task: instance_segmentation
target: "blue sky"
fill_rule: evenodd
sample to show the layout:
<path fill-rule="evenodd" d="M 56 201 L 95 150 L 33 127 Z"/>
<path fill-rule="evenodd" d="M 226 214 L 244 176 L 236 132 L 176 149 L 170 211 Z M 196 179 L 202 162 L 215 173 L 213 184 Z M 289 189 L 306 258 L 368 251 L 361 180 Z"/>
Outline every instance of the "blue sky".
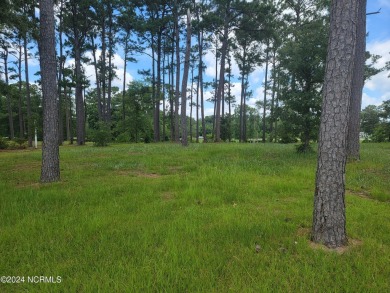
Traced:
<path fill-rule="evenodd" d="M 381 55 L 382 57 L 378 63 L 378 67 L 383 67 L 386 62 L 390 61 L 390 0 L 367 0 L 367 12 L 374 12 L 381 9 L 380 14 L 368 15 L 367 18 L 367 30 L 368 34 L 367 41 L 367 50 L 374 54 Z M 390 79 L 388 78 L 389 72 L 387 71 L 379 74 L 373 77 L 368 81 L 366 82 L 363 93 L 363 97 L 362 108 L 370 104 L 379 105 L 384 101 L 390 99 Z"/>
<path fill-rule="evenodd" d="M 381 55 L 382 57 L 376 66 L 383 67 L 387 61 L 390 61 L 390 0 L 367 0 L 367 12 L 375 12 L 381 9 L 380 14 L 371 15 L 367 16 L 367 30 L 368 34 L 367 41 L 367 49 L 373 54 Z M 388 78 L 389 72 L 382 72 L 366 82 L 363 93 L 362 109 L 370 104 L 379 105 L 384 101 L 390 99 L 390 79 Z M 259 67 L 250 75 L 250 84 L 254 94 L 252 98 L 248 101 L 248 105 L 254 106 L 256 101 L 263 99 L 264 67 Z M 138 69 L 146 69 L 151 66 L 150 57 L 140 54 L 138 63 L 129 63 L 127 69 L 126 77 L 127 81 L 140 78 L 137 73 Z M 114 63 L 117 68 L 117 74 L 119 78 L 114 81 L 114 85 L 122 88 L 122 78 L 124 71 L 122 51 L 120 48 L 114 58 Z M 205 79 L 212 80 L 215 75 L 215 62 L 214 55 L 209 51 L 204 58 L 207 68 L 205 74 Z M 240 82 L 235 79 L 232 93 L 236 95 L 238 101 L 240 94 Z M 86 73 L 90 78 L 92 86 L 95 82 L 93 66 L 87 66 Z M 31 66 L 30 72 L 32 74 L 39 69 L 37 60 L 33 59 L 29 61 Z M 213 112 L 213 108 L 211 103 L 206 103 L 205 115 L 211 115 Z M 233 63 L 233 73 L 237 78 L 239 75 L 238 66 Z M 205 95 L 209 99 L 212 95 L 211 90 L 206 90 Z M 75 60 L 68 60 L 66 65 L 72 64 Z M 86 53 L 90 58 L 91 53 Z M 32 77 L 33 81 L 37 77 Z"/>

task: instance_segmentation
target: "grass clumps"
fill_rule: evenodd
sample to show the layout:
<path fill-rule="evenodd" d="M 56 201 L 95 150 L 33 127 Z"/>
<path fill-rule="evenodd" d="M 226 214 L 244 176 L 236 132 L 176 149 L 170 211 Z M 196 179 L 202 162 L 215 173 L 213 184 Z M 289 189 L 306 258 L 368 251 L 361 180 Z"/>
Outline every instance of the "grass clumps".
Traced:
<path fill-rule="evenodd" d="M 362 160 L 347 166 L 347 229 L 350 239 L 359 239 L 361 244 L 353 246 L 341 255 L 313 248 L 310 244 L 310 232 L 313 202 L 316 156 L 314 152 L 303 156 L 296 153 L 293 145 L 265 144 L 192 144 L 187 148 L 168 144 L 131 144 L 113 145 L 109 148 L 61 146 L 62 181 L 48 185 L 39 183 L 40 152 L 0 152 L 0 221 L 1 225 L 0 248 L 0 272 L 4 275 L 28 275 L 62 276 L 62 282 L 57 284 L 0 284 L 0 292 L 160 292 L 386 292 L 389 287 L 390 233 L 389 180 L 377 179 L 386 177 L 390 163 L 389 144 L 362 144 Z M 367 197 L 357 196 L 355 192 L 363 190 Z"/>

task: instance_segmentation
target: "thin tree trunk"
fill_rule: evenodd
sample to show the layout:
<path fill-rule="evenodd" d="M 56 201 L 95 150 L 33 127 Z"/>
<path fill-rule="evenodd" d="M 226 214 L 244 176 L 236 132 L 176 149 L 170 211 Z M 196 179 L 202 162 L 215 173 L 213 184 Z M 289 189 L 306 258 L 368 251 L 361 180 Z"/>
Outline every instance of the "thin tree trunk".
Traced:
<path fill-rule="evenodd" d="M 230 8 L 230 5 L 228 5 L 226 15 L 224 21 L 224 28 L 222 41 L 221 56 L 220 65 L 219 80 L 217 93 L 216 98 L 216 109 L 215 124 L 216 122 L 215 129 L 215 139 L 214 137 L 215 142 L 220 142 L 221 122 L 221 108 L 222 98 L 224 90 L 224 86 L 225 78 L 224 79 L 225 71 L 225 65 L 228 43 L 228 35 L 229 21 L 228 12 Z"/>
<path fill-rule="evenodd" d="M 187 125 L 186 106 L 187 86 L 189 70 L 190 62 L 191 39 L 191 20 L 190 11 L 188 8 L 187 13 L 187 28 L 186 49 L 184 63 L 184 68 L 182 84 L 181 101 L 181 117 L 182 139 L 182 146 L 187 146 L 188 144 L 187 131 Z"/>
<path fill-rule="evenodd" d="M 19 136 L 21 139 L 24 138 L 24 131 L 23 114 L 22 105 L 23 107 L 22 98 L 22 51 L 21 40 L 19 37 L 19 46 L 18 44 L 19 50 L 18 69 L 18 89 L 19 93 L 18 106 L 19 129 Z"/>
<path fill-rule="evenodd" d="M 8 47 L 5 46 L 3 49 L 4 49 L 4 56 L 3 54 L 4 60 L 4 70 L 5 80 L 7 88 L 6 97 L 7 104 L 8 118 L 9 123 L 10 139 L 14 139 L 14 130 L 13 117 L 12 110 L 11 99 L 8 87 L 9 85 L 8 66 Z"/>
<path fill-rule="evenodd" d="M 24 51 L 25 71 L 26 90 L 27 108 L 27 127 L 28 147 L 32 147 L 33 126 L 32 114 L 31 105 L 31 96 L 30 91 L 29 76 L 28 55 L 27 40 L 27 36 L 25 33 L 24 38 Z"/>
<path fill-rule="evenodd" d="M 126 74 L 127 66 L 128 50 L 128 46 L 129 32 L 126 32 L 124 54 L 124 71 L 123 78 L 122 97 L 122 116 L 123 130 L 124 133 L 125 129 L 125 121 L 126 117 L 125 108 L 125 103 L 126 85 Z"/>
<path fill-rule="evenodd" d="M 55 36 L 54 3 L 50 0 L 40 0 L 40 41 L 39 45 L 42 83 L 43 105 L 43 134 L 42 157 L 41 182 L 52 182 L 60 180 L 59 156 L 58 133 L 58 104 L 57 97 L 58 91 L 57 84 L 56 63 Z"/>
<path fill-rule="evenodd" d="M 113 70 L 112 66 L 113 44 L 113 35 L 112 28 L 113 24 L 112 17 L 112 13 L 113 13 L 111 4 L 109 4 L 109 21 L 108 26 L 109 24 L 108 39 L 108 79 L 107 100 L 107 106 L 106 117 L 106 121 L 110 128 L 111 124 L 111 110 L 112 88 Z"/>
<path fill-rule="evenodd" d="M 191 86 L 190 103 L 190 142 L 193 142 L 193 126 L 192 122 L 193 106 L 193 96 L 194 74 L 194 66 L 192 66 L 191 69 Z"/>
<path fill-rule="evenodd" d="M 332 1 L 331 10 L 330 29 L 324 86 L 318 150 L 318 156 L 314 202 L 312 237 L 313 242 L 321 243 L 331 248 L 339 247 L 347 244 L 345 205 L 345 177 L 347 130 L 354 61 L 356 42 L 357 2 L 348 0 Z"/>
<path fill-rule="evenodd" d="M 170 102 L 170 120 L 171 132 L 170 130 L 171 136 L 171 141 L 174 142 L 175 140 L 175 132 L 174 113 L 174 87 L 174 40 L 172 43 L 171 63 L 169 67 L 170 73 L 170 78 L 169 82 L 170 86 L 169 94 Z"/>
<path fill-rule="evenodd" d="M 162 65 L 163 71 L 162 77 L 163 75 L 162 88 L 162 109 L 163 107 L 162 116 L 162 123 L 163 121 L 162 130 L 162 140 L 165 141 L 166 133 L 166 118 L 165 109 L 166 105 L 165 96 L 165 72 L 166 74 L 165 67 L 165 61 L 166 55 L 164 52 L 163 57 Z"/>
<path fill-rule="evenodd" d="M 76 107 L 76 120 L 77 142 L 78 145 L 85 145 L 85 113 L 82 89 L 82 83 L 81 60 L 81 54 L 78 42 L 75 42 L 75 65 L 76 85 L 75 89 Z"/>
<path fill-rule="evenodd" d="M 106 27 L 105 22 L 106 22 L 105 18 L 105 14 L 103 14 L 102 19 L 102 29 L 101 38 L 102 46 L 102 50 L 100 58 L 101 68 L 101 77 L 100 81 L 102 85 L 102 116 L 104 121 L 107 121 L 107 114 L 106 93 L 106 52 L 107 48 L 106 41 Z"/>
<path fill-rule="evenodd" d="M 269 41 L 267 41 L 267 45 L 266 60 L 265 76 L 264 89 L 263 112 L 262 131 L 262 142 L 265 143 L 266 141 L 266 112 L 267 94 L 267 90 L 268 76 L 269 52 L 268 47 L 269 49 Z"/>
<path fill-rule="evenodd" d="M 63 1 L 61 1 L 60 4 L 59 28 L 58 32 L 59 38 L 59 55 L 58 86 L 58 96 L 59 102 L 58 100 L 59 116 L 59 142 L 58 140 L 59 146 L 63 144 L 64 137 L 63 116 L 63 108 L 62 87 L 62 79 L 64 63 L 63 48 L 62 27 L 62 21 Z"/>
<path fill-rule="evenodd" d="M 157 88 L 155 100 L 154 115 L 154 141 L 159 143 L 160 139 L 160 111 L 161 89 L 161 52 L 162 32 L 159 31 L 157 38 Z"/>
<path fill-rule="evenodd" d="M 175 2 L 175 41 L 176 63 L 176 69 L 175 102 L 175 142 L 179 143 L 180 141 L 180 133 L 179 117 L 179 113 L 180 85 L 180 52 L 179 23 L 178 25 L 179 18 L 178 13 L 177 0 Z"/>
<path fill-rule="evenodd" d="M 366 12 L 367 0 L 358 0 L 358 14 L 357 35 L 356 56 L 354 62 L 354 67 L 351 98 L 350 111 L 348 126 L 347 155 L 350 160 L 360 160 L 360 115 L 362 100 L 362 94 L 364 83 L 365 52 L 366 50 Z"/>
<path fill-rule="evenodd" d="M 96 84 L 97 100 L 97 104 L 99 120 L 102 121 L 104 116 L 102 105 L 102 99 L 101 86 L 101 82 L 100 77 L 98 71 L 98 67 L 96 55 L 96 47 L 94 41 L 94 37 L 92 34 L 91 36 L 92 54 L 93 58 L 93 62 L 95 74 Z"/>
<path fill-rule="evenodd" d="M 207 135 L 205 123 L 204 103 L 204 99 L 203 82 L 203 33 L 199 31 L 198 39 L 200 40 L 199 43 L 199 79 L 200 87 L 201 107 L 202 131 L 203 141 L 203 142 L 207 142 Z"/>

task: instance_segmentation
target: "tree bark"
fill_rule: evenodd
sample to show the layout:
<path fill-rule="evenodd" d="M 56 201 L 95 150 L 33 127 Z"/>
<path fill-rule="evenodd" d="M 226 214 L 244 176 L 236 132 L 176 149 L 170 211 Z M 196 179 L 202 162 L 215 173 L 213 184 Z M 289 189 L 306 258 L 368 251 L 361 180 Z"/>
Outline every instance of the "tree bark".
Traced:
<path fill-rule="evenodd" d="M 43 134 L 42 157 L 41 182 L 52 182 L 60 180 L 59 156 L 58 133 L 58 103 L 57 98 L 58 90 L 57 86 L 56 65 L 55 35 L 54 4 L 52 0 L 40 0 L 40 35 L 39 46 L 42 84 L 43 104 Z"/>
<path fill-rule="evenodd" d="M 187 131 L 187 122 L 186 109 L 187 99 L 186 101 L 187 93 L 187 86 L 188 78 L 190 63 L 191 38 L 191 20 L 190 11 L 188 8 L 187 13 L 187 30 L 186 45 L 186 49 L 184 63 L 183 78 L 182 82 L 181 101 L 181 117 L 182 139 L 182 146 L 187 146 L 188 144 Z"/>
<path fill-rule="evenodd" d="M 30 92 L 29 75 L 28 57 L 27 38 L 27 32 L 26 34 L 25 32 L 23 44 L 24 42 L 24 52 L 25 72 L 26 91 L 27 109 L 27 127 L 28 147 L 32 147 L 33 126 L 32 114 L 31 107 L 31 96 Z"/>
<path fill-rule="evenodd" d="M 180 91 L 179 86 L 180 88 L 180 40 L 179 33 L 180 35 L 179 28 L 179 19 L 178 12 L 177 1 L 175 1 L 175 42 L 176 64 L 176 70 L 175 91 L 175 142 L 179 143 L 180 141 L 180 136 L 179 115 L 179 107 Z"/>
<path fill-rule="evenodd" d="M 265 72 L 264 91 L 264 97 L 263 104 L 264 102 L 263 108 L 262 134 L 262 142 L 265 143 L 266 141 L 266 112 L 267 94 L 268 75 L 269 53 L 269 40 L 267 40 L 267 44 L 266 61 L 265 59 L 266 65 Z"/>
<path fill-rule="evenodd" d="M 225 71 L 225 62 L 227 51 L 228 44 L 229 20 L 229 12 L 230 6 L 229 4 L 226 11 L 226 15 L 224 20 L 223 43 L 222 41 L 221 56 L 220 65 L 219 80 L 216 97 L 216 102 L 215 100 L 216 105 L 215 122 L 215 139 L 214 137 L 215 142 L 220 142 L 221 122 L 221 106 L 224 87 L 225 77 L 224 79 Z"/>
<path fill-rule="evenodd" d="M 313 242 L 321 243 L 331 248 L 339 247 L 347 244 L 345 206 L 345 176 L 347 128 L 353 71 L 356 39 L 357 5 L 355 1 L 347 0 L 333 0 L 331 8 L 330 30 L 323 95 L 322 111 L 319 138 L 318 156 L 314 202 L 312 237 Z"/>
<path fill-rule="evenodd" d="M 367 0 L 358 0 L 358 11 L 357 36 L 356 53 L 353 76 L 350 109 L 350 113 L 348 125 L 348 130 L 347 153 L 349 159 L 354 160 L 360 160 L 360 115 L 362 99 L 362 94 L 364 83 L 365 52 L 366 50 L 366 10 Z"/>
<path fill-rule="evenodd" d="M 8 88 L 9 84 L 8 69 L 8 47 L 5 46 L 3 49 L 4 49 L 4 70 L 5 80 L 7 87 L 6 99 L 7 103 L 8 119 L 9 123 L 10 139 L 14 139 L 14 130 L 13 117 L 12 110 L 11 99 L 10 94 Z"/>
<path fill-rule="evenodd" d="M 96 55 L 96 47 L 94 41 L 94 37 L 95 36 L 91 35 L 91 42 L 92 50 L 93 62 L 95 74 L 96 84 L 97 100 L 97 104 L 99 120 L 102 121 L 104 116 L 102 106 L 101 88 L 101 84 L 100 77 L 98 71 L 98 67 Z M 125 64 L 126 66 L 126 62 L 125 60 Z M 126 54 L 125 57 L 126 59 Z"/>
<path fill-rule="evenodd" d="M 22 105 L 22 72 L 22 51 L 21 40 L 19 37 L 19 43 L 18 45 L 19 49 L 18 68 L 18 89 L 19 93 L 18 106 L 19 129 L 19 138 L 24 138 L 24 129 Z"/>

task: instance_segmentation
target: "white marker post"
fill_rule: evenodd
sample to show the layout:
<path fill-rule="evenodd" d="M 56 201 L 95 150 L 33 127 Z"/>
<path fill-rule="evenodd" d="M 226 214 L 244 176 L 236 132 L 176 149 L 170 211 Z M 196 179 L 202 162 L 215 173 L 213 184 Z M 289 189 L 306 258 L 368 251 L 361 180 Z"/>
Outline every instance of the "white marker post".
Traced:
<path fill-rule="evenodd" d="M 37 130 L 35 127 L 35 148 L 36 150 L 38 146 L 37 143 L 38 145 L 37 136 Z"/>

